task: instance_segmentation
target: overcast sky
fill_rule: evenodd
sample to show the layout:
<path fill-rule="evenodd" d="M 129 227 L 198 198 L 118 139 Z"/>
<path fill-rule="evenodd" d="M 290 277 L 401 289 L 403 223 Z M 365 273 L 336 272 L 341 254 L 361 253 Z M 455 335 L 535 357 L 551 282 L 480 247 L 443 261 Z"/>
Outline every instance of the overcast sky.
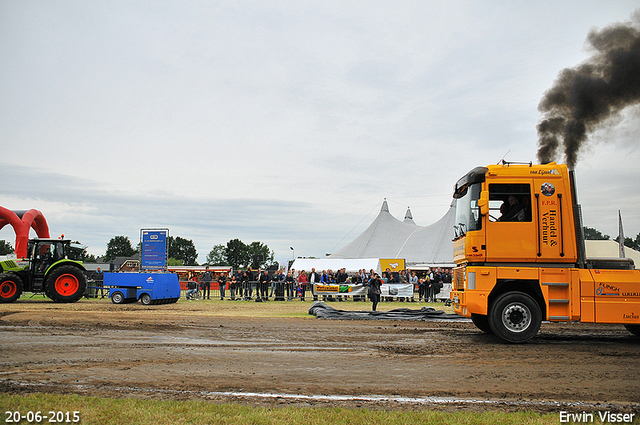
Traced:
<path fill-rule="evenodd" d="M 63 234 L 88 245 L 90 254 L 102 255 L 110 238 L 125 234 L 137 245 L 141 228 L 169 228 L 171 235 L 194 240 L 201 263 L 213 246 L 235 238 L 266 243 L 281 262 L 295 255 L 321 257 L 346 245 L 372 222 L 386 197 L 392 214 L 402 220 L 409 205 L 417 225 L 431 225 L 448 211 L 454 182 L 475 166 L 497 163 L 501 159 L 536 162 L 538 103 L 563 68 L 576 66 L 592 55 L 584 43 L 589 30 L 632 19 L 637 1 L 268 1 L 0 1 L 0 205 L 12 210 L 40 209 L 46 217 L 53 237 Z M 617 211 L 621 209 L 627 237 L 640 233 L 640 111 L 636 106 L 591 136 L 586 150 L 580 153 L 576 170 L 585 225 L 617 236 Z M 12 227 L 0 230 L 0 239 L 16 242 Z"/>

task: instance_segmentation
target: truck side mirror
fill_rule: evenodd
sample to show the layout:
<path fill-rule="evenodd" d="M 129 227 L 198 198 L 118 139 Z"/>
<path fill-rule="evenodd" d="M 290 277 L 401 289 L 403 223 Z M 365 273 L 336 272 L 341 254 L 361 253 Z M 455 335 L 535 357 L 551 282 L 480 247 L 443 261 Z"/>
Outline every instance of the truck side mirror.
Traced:
<path fill-rule="evenodd" d="M 487 191 L 482 191 L 478 200 L 478 206 L 480 209 L 480 214 L 483 215 L 487 215 L 489 212 L 489 195 Z"/>

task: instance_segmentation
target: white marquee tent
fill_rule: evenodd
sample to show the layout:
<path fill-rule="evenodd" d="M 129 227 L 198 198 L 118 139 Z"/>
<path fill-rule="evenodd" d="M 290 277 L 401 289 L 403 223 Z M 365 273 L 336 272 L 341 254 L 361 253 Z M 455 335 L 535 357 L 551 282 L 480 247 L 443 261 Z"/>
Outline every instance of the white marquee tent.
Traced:
<path fill-rule="evenodd" d="M 407 266 L 421 264 L 435 266 L 453 267 L 452 241 L 455 209 L 452 205 L 445 215 L 434 224 L 427 226 L 417 226 L 413 220 L 410 210 L 408 209 L 403 222 L 390 215 L 387 201 L 385 200 L 378 215 L 370 226 L 366 230 L 350 243 L 336 252 L 328 256 L 329 259 L 383 258 L 388 259 L 394 258 L 405 259 Z"/>
<path fill-rule="evenodd" d="M 336 271 L 345 268 L 347 273 L 353 273 L 363 269 L 368 271 L 372 269 L 381 274 L 381 268 L 379 258 L 365 258 L 353 259 L 333 258 L 311 259 L 306 259 L 298 258 L 293 262 L 292 267 L 297 271 L 305 270 L 308 274 L 314 267 L 319 274 L 324 270 L 331 270 Z"/>

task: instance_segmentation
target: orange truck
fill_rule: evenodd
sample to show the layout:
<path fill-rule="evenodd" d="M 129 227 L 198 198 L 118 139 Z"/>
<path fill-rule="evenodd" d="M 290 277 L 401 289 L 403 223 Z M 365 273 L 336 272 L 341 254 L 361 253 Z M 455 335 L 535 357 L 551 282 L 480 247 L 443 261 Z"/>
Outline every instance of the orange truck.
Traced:
<path fill-rule="evenodd" d="M 451 296 L 455 313 L 472 319 L 477 328 L 512 343 L 526 342 L 538 334 L 542 321 L 622 324 L 635 335 L 640 335 L 640 270 L 636 270 L 631 259 L 619 258 L 586 258 L 580 206 L 578 202 L 574 174 L 566 165 L 553 163 L 538 165 L 501 162 L 501 164 L 474 168 L 455 184 L 456 215 L 453 251 L 455 265 Z"/>

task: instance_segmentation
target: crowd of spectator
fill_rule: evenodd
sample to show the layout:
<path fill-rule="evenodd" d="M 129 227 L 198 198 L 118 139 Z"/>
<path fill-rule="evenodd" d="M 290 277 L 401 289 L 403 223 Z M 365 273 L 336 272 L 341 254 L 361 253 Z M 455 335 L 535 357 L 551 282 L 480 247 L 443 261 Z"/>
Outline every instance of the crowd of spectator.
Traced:
<path fill-rule="evenodd" d="M 201 299 L 211 299 L 212 283 L 217 283 L 219 299 L 267 301 L 271 299 L 292 301 L 297 300 L 304 301 L 308 299 L 331 301 L 344 301 L 346 295 L 342 294 L 333 296 L 325 294 L 316 294 L 314 289 L 316 284 L 359 285 L 369 286 L 375 274 L 374 270 L 367 271 L 363 269 L 353 273 L 347 272 L 344 268 L 336 271 L 330 270 L 317 271 L 314 267 L 311 271 L 281 270 L 274 271 L 265 269 L 237 271 L 229 273 L 212 273 L 207 266 L 205 273 L 191 273 L 187 279 L 187 300 L 199 290 Z M 402 297 L 399 301 L 435 302 L 445 283 L 451 283 L 451 268 L 434 268 L 432 269 L 415 271 L 408 269 L 397 272 L 386 269 L 379 278 L 382 284 L 411 284 L 413 297 Z M 381 302 L 393 301 L 395 297 L 382 297 Z M 364 301 L 364 297 L 353 296 L 354 301 Z"/>

